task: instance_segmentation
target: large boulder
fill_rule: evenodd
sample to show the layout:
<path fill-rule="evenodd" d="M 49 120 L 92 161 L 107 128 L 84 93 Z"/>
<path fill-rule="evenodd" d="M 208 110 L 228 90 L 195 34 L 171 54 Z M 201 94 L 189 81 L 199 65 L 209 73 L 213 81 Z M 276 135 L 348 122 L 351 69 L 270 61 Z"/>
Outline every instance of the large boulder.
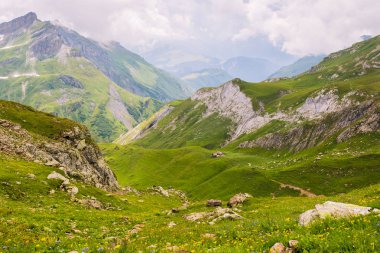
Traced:
<path fill-rule="evenodd" d="M 317 204 L 314 209 L 309 210 L 301 214 L 299 220 L 300 225 L 304 226 L 308 225 L 314 221 L 320 219 L 324 219 L 328 217 L 335 218 L 342 218 L 363 215 L 361 216 L 367 215 L 373 213 L 380 213 L 380 210 L 370 207 L 365 207 L 356 205 L 337 202 L 328 201 L 323 204 Z"/>
<path fill-rule="evenodd" d="M 239 193 L 235 195 L 234 195 L 229 201 L 227 205 L 231 208 L 231 207 L 235 207 L 235 206 L 243 204 L 248 199 L 253 197 L 250 194 L 246 193 Z"/>

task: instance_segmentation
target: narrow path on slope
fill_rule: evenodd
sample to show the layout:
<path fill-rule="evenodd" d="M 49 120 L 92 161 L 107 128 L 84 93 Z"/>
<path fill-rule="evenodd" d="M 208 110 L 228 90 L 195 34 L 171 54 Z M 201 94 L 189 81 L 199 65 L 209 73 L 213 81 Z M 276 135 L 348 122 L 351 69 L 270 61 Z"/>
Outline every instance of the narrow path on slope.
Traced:
<path fill-rule="evenodd" d="M 281 189 L 282 188 L 288 188 L 299 191 L 300 192 L 300 196 L 315 197 L 319 196 L 315 194 L 309 191 L 308 191 L 296 186 L 288 184 L 285 184 L 275 180 L 270 180 L 277 183 L 280 184 Z"/>

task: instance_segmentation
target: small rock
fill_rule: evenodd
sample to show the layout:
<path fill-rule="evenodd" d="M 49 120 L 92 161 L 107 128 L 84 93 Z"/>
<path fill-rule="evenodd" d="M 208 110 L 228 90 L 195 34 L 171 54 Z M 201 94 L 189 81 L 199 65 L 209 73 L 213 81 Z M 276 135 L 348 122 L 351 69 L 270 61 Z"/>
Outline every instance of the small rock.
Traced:
<path fill-rule="evenodd" d="M 243 204 L 246 201 L 250 198 L 252 198 L 252 196 L 250 194 L 246 193 L 240 193 L 235 195 L 229 200 L 229 201 L 227 205 L 228 207 L 232 207 Z"/>
<path fill-rule="evenodd" d="M 69 179 L 68 179 L 62 175 L 54 171 L 48 175 L 47 178 L 48 179 L 58 179 L 63 181 L 63 184 L 69 184 Z"/>
<path fill-rule="evenodd" d="M 222 206 L 222 201 L 220 200 L 214 200 L 212 199 L 207 201 L 207 206 L 211 207 Z"/>
<path fill-rule="evenodd" d="M 53 190 L 52 188 L 49 192 L 50 195 L 54 194 L 55 192 L 54 188 Z"/>
<path fill-rule="evenodd" d="M 292 248 L 297 248 L 299 241 L 297 240 L 290 240 L 289 243 L 289 247 Z"/>
<path fill-rule="evenodd" d="M 154 186 L 150 189 L 166 197 L 169 197 L 169 192 L 166 190 L 161 186 Z"/>
<path fill-rule="evenodd" d="M 36 177 L 34 174 L 30 173 L 26 175 L 26 177 L 31 179 L 35 179 Z"/>
<path fill-rule="evenodd" d="M 211 233 L 206 233 L 201 235 L 203 236 L 201 237 L 205 238 L 212 239 L 216 238 L 216 235 Z"/>
<path fill-rule="evenodd" d="M 69 186 L 68 188 L 67 186 L 67 191 L 70 195 L 74 196 L 75 195 L 79 192 L 79 189 L 75 186 Z"/>
<path fill-rule="evenodd" d="M 16 181 L 17 186 L 18 185 L 21 185 L 21 182 L 20 181 Z"/>
<path fill-rule="evenodd" d="M 218 152 L 214 152 L 211 156 L 212 158 L 216 158 L 224 156 L 224 153 L 220 151 L 216 151 Z"/>
<path fill-rule="evenodd" d="M 277 243 L 275 244 L 271 247 L 269 252 L 272 253 L 286 253 L 286 247 L 281 243 Z"/>
<path fill-rule="evenodd" d="M 183 216 L 186 220 L 193 221 L 197 221 L 204 220 L 209 221 L 209 223 L 213 224 L 218 221 L 228 219 L 233 220 L 242 219 L 242 217 L 238 214 L 232 210 L 228 208 L 225 208 L 217 207 L 214 211 L 210 212 L 205 212 L 193 213 Z"/>
<path fill-rule="evenodd" d="M 177 225 L 177 224 L 172 221 L 168 224 L 169 229 L 170 228 L 171 228 Z"/>

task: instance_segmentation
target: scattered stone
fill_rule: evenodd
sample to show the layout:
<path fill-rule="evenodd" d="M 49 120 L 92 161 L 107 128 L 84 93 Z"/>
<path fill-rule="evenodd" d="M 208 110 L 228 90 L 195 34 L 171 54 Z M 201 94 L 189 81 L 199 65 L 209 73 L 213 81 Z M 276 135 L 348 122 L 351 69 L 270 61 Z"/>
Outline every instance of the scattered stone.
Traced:
<path fill-rule="evenodd" d="M 170 228 L 171 228 L 177 225 L 177 224 L 172 221 L 168 224 L 169 229 Z"/>
<path fill-rule="evenodd" d="M 216 238 L 216 234 L 208 233 L 204 233 L 206 234 L 202 234 L 203 239 L 204 238 L 211 239 L 215 239 Z"/>
<path fill-rule="evenodd" d="M 67 192 L 72 196 L 75 196 L 77 193 L 78 195 L 79 189 L 75 186 L 68 186 L 67 188 Z"/>
<path fill-rule="evenodd" d="M 166 190 L 161 186 L 154 186 L 151 188 L 149 189 L 152 190 L 166 197 L 169 197 L 169 192 Z"/>
<path fill-rule="evenodd" d="M 16 181 L 17 186 L 18 185 L 21 185 L 21 182 L 20 181 Z"/>
<path fill-rule="evenodd" d="M 380 210 L 370 207 L 366 207 L 350 204 L 336 202 L 328 201 L 323 204 L 317 204 L 314 209 L 309 210 L 301 214 L 299 220 L 300 225 L 304 226 L 308 225 L 314 221 L 320 219 L 324 219 L 328 217 L 337 218 L 343 218 L 347 217 L 363 215 L 367 215 L 373 213 L 380 213 Z"/>
<path fill-rule="evenodd" d="M 227 206 L 231 208 L 235 206 L 243 204 L 248 199 L 253 197 L 250 194 L 246 193 L 241 193 L 234 195 L 229 201 L 227 205 Z"/>
<path fill-rule="evenodd" d="M 26 175 L 26 177 L 32 179 L 36 179 L 36 176 L 34 174 L 30 173 Z"/>
<path fill-rule="evenodd" d="M 299 241 L 298 240 L 290 240 L 289 243 L 288 242 L 290 248 L 295 248 L 293 249 L 297 248 L 297 247 L 299 243 Z"/>
<path fill-rule="evenodd" d="M 129 235 L 136 234 L 141 231 L 141 229 L 146 225 L 142 224 L 136 224 L 132 229 L 128 231 L 128 233 Z"/>
<path fill-rule="evenodd" d="M 66 185 L 70 183 L 69 179 L 58 173 L 54 171 L 48 175 L 47 178 L 48 179 L 57 179 L 63 181 L 62 185 L 63 184 Z"/>
<path fill-rule="evenodd" d="M 242 219 L 242 217 L 238 214 L 232 210 L 228 208 L 225 208 L 217 207 L 214 211 L 210 212 L 205 212 L 193 213 L 183 216 L 186 220 L 191 221 L 208 221 L 210 225 L 211 225 L 221 220 L 228 219 L 233 220 Z"/>
<path fill-rule="evenodd" d="M 214 152 L 211 156 L 212 158 L 216 158 L 224 156 L 224 153 L 220 151 L 216 151 L 218 152 Z"/>
<path fill-rule="evenodd" d="M 272 253 L 286 253 L 286 247 L 281 243 L 277 243 L 275 244 L 271 247 L 269 252 Z"/>
<path fill-rule="evenodd" d="M 211 207 L 222 206 L 222 201 L 220 200 L 216 200 L 212 199 L 207 201 L 207 206 Z"/>
<path fill-rule="evenodd" d="M 50 195 L 54 194 L 55 192 L 54 188 L 53 190 L 52 188 L 49 192 Z"/>
<path fill-rule="evenodd" d="M 74 198 L 73 201 L 90 208 L 100 209 L 104 209 L 104 208 L 103 204 L 99 201 L 95 199 L 96 200 L 92 199 L 78 199 Z"/>

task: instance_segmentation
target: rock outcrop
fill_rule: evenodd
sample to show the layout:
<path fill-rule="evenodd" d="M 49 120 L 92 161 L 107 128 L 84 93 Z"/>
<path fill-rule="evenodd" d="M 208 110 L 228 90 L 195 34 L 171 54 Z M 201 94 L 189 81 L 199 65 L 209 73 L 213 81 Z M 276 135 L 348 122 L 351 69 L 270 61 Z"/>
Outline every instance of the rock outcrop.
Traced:
<path fill-rule="evenodd" d="M 11 21 L 0 24 L 0 34 L 8 34 L 16 31 L 22 28 L 26 28 L 32 25 L 37 19 L 36 13 L 30 12 L 25 15 L 17 18 Z"/>
<path fill-rule="evenodd" d="M 231 198 L 228 203 L 227 206 L 231 208 L 242 204 L 248 200 L 249 198 L 253 198 L 251 197 L 253 196 L 247 193 L 241 193 L 237 194 L 232 197 Z"/>
<path fill-rule="evenodd" d="M 0 119 L 0 152 L 3 153 L 20 156 L 27 160 L 43 163 L 48 166 L 60 167 L 68 176 L 78 178 L 84 182 L 106 190 L 116 190 L 118 186 L 115 176 L 105 162 L 98 147 L 92 141 L 89 133 L 86 129 L 75 126 L 71 129 L 61 133 L 60 137 L 56 139 L 43 138 L 30 133 L 19 125 L 6 120 Z"/>
<path fill-rule="evenodd" d="M 280 149 L 287 148 L 293 151 L 297 152 L 308 148 L 313 147 L 326 140 L 337 133 L 341 132 L 336 139 L 337 142 L 341 142 L 359 133 L 380 132 L 380 114 L 378 110 L 379 106 L 370 100 L 357 105 L 347 107 L 336 113 L 332 113 L 321 119 L 316 119 L 312 124 L 300 124 L 300 125 L 285 131 L 270 133 L 251 141 L 242 142 L 239 146 L 241 148 L 251 148 L 255 147 Z M 313 112 L 310 116 L 316 117 Z"/>
<path fill-rule="evenodd" d="M 314 209 L 309 210 L 301 214 L 299 218 L 299 225 L 306 226 L 312 223 L 313 221 L 330 217 L 331 218 L 345 218 L 355 216 L 361 216 L 368 215 L 372 213 L 380 213 L 380 210 L 375 208 L 370 207 L 366 207 L 350 204 L 336 202 L 328 201 L 323 204 L 317 204 Z"/>
<path fill-rule="evenodd" d="M 235 220 L 242 219 L 242 216 L 241 216 L 231 209 L 229 208 L 225 208 L 217 207 L 214 211 L 210 212 L 205 212 L 193 213 L 183 216 L 186 220 L 196 222 L 203 221 L 207 221 L 211 225 L 218 221 L 227 219 L 231 220 Z"/>
<path fill-rule="evenodd" d="M 270 117 L 261 110 L 255 111 L 253 108 L 251 99 L 241 92 L 239 86 L 232 81 L 230 81 L 223 85 L 213 89 L 202 89 L 196 92 L 191 98 L 193 100 L 199 101 L 206 105 L 207 107 L 204 117 L 207 117 L 214 113 L 217 113 L 224 117 L 231 119 L 236 125 L 230 134 L 232 141 L 243 134 L 259 128 L 261 127 L 270 121 Z"/>

